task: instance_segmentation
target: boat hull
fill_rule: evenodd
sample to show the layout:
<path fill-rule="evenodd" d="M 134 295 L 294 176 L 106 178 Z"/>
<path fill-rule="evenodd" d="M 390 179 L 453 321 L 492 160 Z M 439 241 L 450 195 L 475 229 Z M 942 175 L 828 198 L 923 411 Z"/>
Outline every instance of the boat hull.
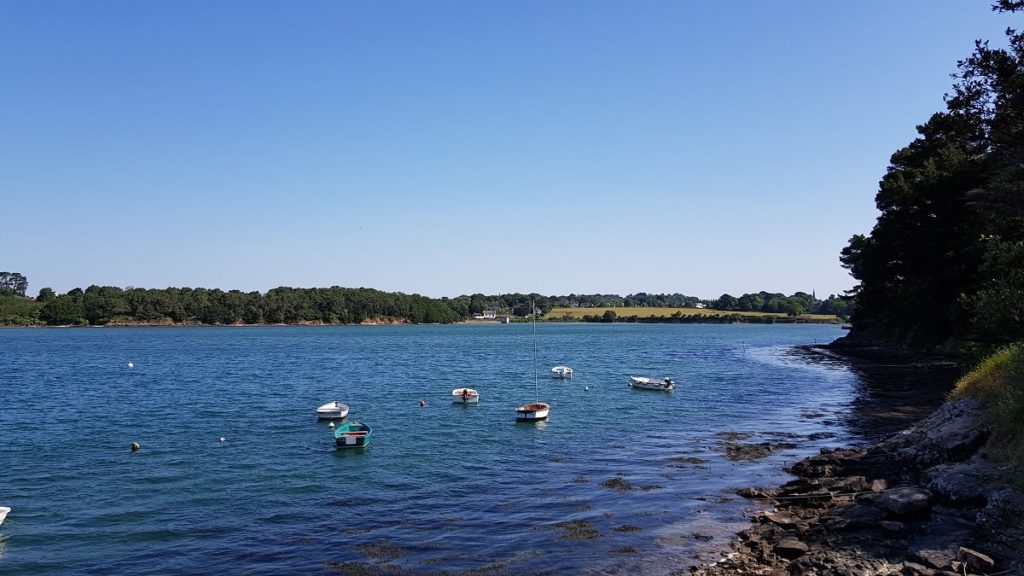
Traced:
<path fill-rule="evenodd" d="M 459 388 L 452 391 L 452 402 L 459 404 L 478 404 L 480 400 L 480 395 L 476 390 L 468 388 Z"/>
<path fill-rule="evenodd" d="M 370 444 L 371 432 L 370 426 L 362 423 L 353 422 L 344 424 L 338 427 L 335 431 L 335 437 L 336 447 L 340 449 L 346 449 L 365 448 Z"/>
<path fill-rule="evenodd" d="M 7 507 L 0 506 L 0 523 L 1 525 L 3 521 L 11 510 L 11 508 Z"/>
<path fill-rule="evenodd" d="M 516 420 L 522 422 L 526 422 L 546 420 L 548 417 L 550 406 L 545 403 L 534 403 L 521 406 L 516 408 Z"/>
<path fill-rule="evenodd" d="M 557 379 L 572 379 L 573 375 L 573 369 L 565 366 L 557 366 L 551 369 L 552 374 L 552 378 Z"/>
<path fill-rule="evenodd" d="M 348 416 L 349 410 L 349 405 L 335 401 L 324 404 L 317 408 L 316 415 L 318 419 L 342 419 Z"/>
<path fill-rule="evenodd" d="M 665 391 L 672 391 L 675 386 L 675 382 L 669 378 L 665 378 L 660 380 L 644 377 L 629 377 L 629 386 L 633 388 L 642 390 Z"/>

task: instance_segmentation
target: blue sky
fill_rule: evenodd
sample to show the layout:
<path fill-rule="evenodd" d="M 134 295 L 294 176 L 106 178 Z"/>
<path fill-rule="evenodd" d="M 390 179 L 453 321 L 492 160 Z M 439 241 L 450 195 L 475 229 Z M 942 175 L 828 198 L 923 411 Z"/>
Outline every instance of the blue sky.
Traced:
<path fill-rule="evenodd" d="M 649 1 L 163 2 L 59 2 L 9 0 L 0 5 L 0 188 L 5 215 L 0 269 L 27 275 L 32 295 L 45 285 L 61 292 L 91 284 L 158 288 L 182 286 L 265 291 L 275 287 L 360 286 L 439 297 L 476 293 L 682 293 L 707 298 L 758 291 L 840 293 L 854 284 L 837 259 L 852 234 L 869 232 L 877 215 L 872 201 L 891 154 L 915 138 L 915 127 L 941 108 L 957 61 L 971 53 L 976 38 L 1002 44 L 1002 32 L 1021 18 L 991 13 L 988 2 L 943 0 L 828 2 L 805 0 L 703 2 Z"/>

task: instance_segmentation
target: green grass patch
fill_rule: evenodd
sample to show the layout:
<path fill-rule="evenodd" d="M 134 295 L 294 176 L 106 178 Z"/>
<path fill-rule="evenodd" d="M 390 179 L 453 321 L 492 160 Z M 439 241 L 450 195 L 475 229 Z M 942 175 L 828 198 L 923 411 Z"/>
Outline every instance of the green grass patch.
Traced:
<path fill-rule="evenodd" d="M 1002 348 L 984 360 L 973 370 L 959 380 L 950 395 L 953 400 L 972 396 L 982 405 L 993 428 L 993 435 L 988 447 L 993 455 L 1015 465 L 1024 471 L 1024 343 L 1017 343 Z"/>

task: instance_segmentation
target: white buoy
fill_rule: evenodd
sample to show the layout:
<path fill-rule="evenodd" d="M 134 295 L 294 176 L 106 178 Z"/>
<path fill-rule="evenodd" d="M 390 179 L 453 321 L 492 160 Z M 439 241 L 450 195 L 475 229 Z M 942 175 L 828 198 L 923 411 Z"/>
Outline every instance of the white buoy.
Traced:
<path fill-rule="evenodd" d="M 219 438 L 219 441 L 222 443 L 226 441 L 226 438 L 222 436 L 222 437 Z"/>
<path fill-rule="evenodd" d="M 128 362 L 127 367 L 130 369 L 134 367 L 134 364 L 132 362 Z"/>
<path fill-rule="evenodd" d="M 333 421 L 332 420 L 329 424 L 329 428 L 334 429 L 335 427 L 335 425 Z"/>
<path fill-rule="evenodd" d="M 584 392 L 589 391 L 589 386 L 585 385 L 584 388 Z"/>
<path fill-rule="evenodd" d="M 132 452 L 138 451 L 140 448 L 140 444 L 136 442 L 132 442 L 130 446 Z"/>

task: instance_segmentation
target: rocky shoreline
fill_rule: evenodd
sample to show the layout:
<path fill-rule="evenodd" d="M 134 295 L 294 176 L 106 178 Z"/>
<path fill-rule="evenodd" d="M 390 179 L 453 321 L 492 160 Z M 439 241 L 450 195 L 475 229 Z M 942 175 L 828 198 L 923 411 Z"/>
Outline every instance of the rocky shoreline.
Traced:
<path fill-rule="evenodd" d="M 699 576 L 804 574 L 809 575 L 902 575 L 915 576 L 985 574 L 989 575 L 1024 574 L 1024 494 L 1011 483 L 1023 473 L 988 460 L 985 448 L 990 432 L 975 401 L 968 399 L 943 405 L 926 419 L 867 448 L 823 449 L 820 454 L 801 461 L 788 470 L 798 478 L 778 488 L 745 488 L 737 492 L 767 507 L 754 517 L 752 527 L 741 532 L 730 553 L 718 562 L 692 569 Z"/>

